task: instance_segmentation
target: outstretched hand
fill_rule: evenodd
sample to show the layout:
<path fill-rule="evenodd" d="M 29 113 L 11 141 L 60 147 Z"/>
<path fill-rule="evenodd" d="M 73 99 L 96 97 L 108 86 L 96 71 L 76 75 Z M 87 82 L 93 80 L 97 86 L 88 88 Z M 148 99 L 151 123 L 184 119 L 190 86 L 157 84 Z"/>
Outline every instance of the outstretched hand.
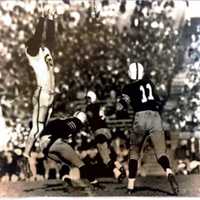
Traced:
<path fill-rule="evenodd" d="M 42 3 L 38 3 L 38 7 L 37 7 L 39 12 L 41 16 L 41 17 L 46 18 L 53 20 L 55 18 L 56 14 L 56 9 L 52 6 L 54 5 L 47 4 L 43 2 Z"/>

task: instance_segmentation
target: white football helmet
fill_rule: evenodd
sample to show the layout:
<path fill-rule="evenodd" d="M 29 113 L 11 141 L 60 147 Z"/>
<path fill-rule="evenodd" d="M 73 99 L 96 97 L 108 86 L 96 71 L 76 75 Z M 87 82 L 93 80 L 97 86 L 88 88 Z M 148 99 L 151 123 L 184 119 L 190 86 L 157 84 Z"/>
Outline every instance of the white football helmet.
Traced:
<path fill-rule="evenodd" d="M 132 63 L 129 65 L 128 74 L 130 78 L 130 79 L 135 80 L 141 80 L 143 78 L 144 74 L 144 68 L 142 64 L 137 62 L 133 63 Z"/>
<path fill-rule="evenodd" d="M 90 98 L 92 103 L 93 103 L 97 100 L 97 96 L 96 96 L 95 92 L 91 91 L 88 91 L 86 95 L 86 97 L 89 97 Z"/>
<path fill-rule="evenodd" d="M 86 122 L 87 118 L 86 114 L 85 113 L 81 111 L 76 111 L 78 112 L 75 112 L 73 116 L 77 118 L 84 124 Z"/>

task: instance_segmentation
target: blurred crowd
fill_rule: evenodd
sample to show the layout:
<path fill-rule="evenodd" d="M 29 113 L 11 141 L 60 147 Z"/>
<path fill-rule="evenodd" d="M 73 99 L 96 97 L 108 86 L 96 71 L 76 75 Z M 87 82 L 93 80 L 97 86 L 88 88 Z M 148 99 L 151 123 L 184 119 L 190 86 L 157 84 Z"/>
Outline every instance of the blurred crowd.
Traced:
<path fill-rule="evenodd" d="M 193 122 L 198 123 L 198 93 L 198 65 L 199 61 L 198 52 L 199 37 L 191 36 L 191 47 L 187 47 L 188 57 L 187 68 L 190 82 L 185 84 L 184 91 L 185 96 L 177 93 L 173 96 L 177 104 L 176 108 L 166 109 L 166 103 L 171 97 L 173 79 L 183 67 L 183 53 L 186 48 L 183 44 L 182 31 L 183 27 L 177 25 L 170 13 L 175 7 L 174 0 L 168 0 L 164 6 L 161 0 L 155 0 L 146 4 L 141 4 L 142 1 L 136 1 L 135 5 L 129 9 L 124 6 L 116 7 L 122 13 L 117 15 L 113 6 L 107 5 L 108 1 L 102 1 L 102 11 L 95 8 L 95 1 L 80 1 L 79 5 L 70 5 L 68 1 L 57 1 L 56 8 L 57 15 L 56 20 L 56 44 L 54 55 L 56 82 L 56 96 L 53 114 L 68 116 L 78 109 L 84 108 L 84 96 L 89 89 L 95 91 L 99 100 L 112 107 L 120 94 L 120 90 L 128 80 L 127 67 L 132 61 L 140 61 L 147 68 L 147 72 L 156 84 L 163 103 L 163 116 L 166 130 L 184 128 L 187 121 L 186 117 L 191 114 Z M 20 167 L 23 162 L 23 156 L 24 142 L 27 138 L 32 111 L 32 105 L 31 100 L 36 82 L 32 69 L 29 65 L 24 52 L 25 46 L 24 44 L 33 33 L 41 11 L 41 1 L 20 0 L 18 1 L 4 1 L 0 3 L 0 85 L 0 102 L 5 120 L 10 132 L 10 138 L 3 156 L 4 163 L 8 162 L 10 154 Z M 95 157 L 96 150 L 92 148 L 92 139 L 88 133 L 80 133 L 80 137 L 70 141 L 83 156 Z M 113 134 L 120 137 L 114 137 L 113 141 L 118 147 L 116 151 L 120 159 L 127 157 L 127 148 L 128 132 L 117 128 L 113 128 Z M 131 117 L 114 113 L 110 119 L 117 120 Z M 25 173 L 20 174 L 20 169 L 16 177 L 24 179 Z M 126 12 L 133 14 L 127 18 Z M 5 168 L 1 166 L 1 171 L 5 173 Z M 126 21 L 130 26 L 123 26 Z M 119 142 L 116 138 L 121 138 Z"/>
<path fill-rule="evenodd" d="M 198 75 L 199 61 L 199 33 L 195 34 L 189 34 L 188 40 L 187 42 L 188 44 L 184 54 L 184 60 L 182 68 L 173 80 L 171 94 L 169 101 L 166 103 L 165 108 L 168 112 L 164 112 L 164 114 L 169 116 L 166 122 L 172 123 L 175 129 L 182 132 L 186 131 L 190 132 L 199 137 L 199 121 L 200 117 L 199 112 L 200 98 L 199 73 Z"/>
<path fill-rule="evenodd" d="M 164 11 L 156 13 L 150 12 L 151 8 L 138 5 L 133 11 L 132 22 L 132 32 L 126 30 L 127 27 L 123 27 L 123 33 L 119 32 L 115 24 L 110 26 L 104 25 L 103 21 L 104 17 L 95 17 L 92 15 L 93 7 L 87 7 L 82 4 L 78 7 L 69 8 L 68 4 L 63 4 L 67 6 L 62 15 L 58 15 L 56 22 L 57 29 L 56 36 L 56 48 L 54 54 L 56 79 L 57 81 L 57 97 L 55 103 L 55 113 L 61 112 L 69 114 L 75 110 L 73 101 L 82 99 L 85 93 L 88 89 L 96 91 L 99 100 L 104 100 L 108 97 L 111 90 L 114 90 L 118 96 L 120 90 L 128 80 L 127 75 L 127 66 L 133 61 L 138 60 L 144 64 L 147 69 L 149 74 L 157 84 L 158 89 L 162 91 L 164 98 L 168 96 L 171 80 L 175 73 L 177 66 L 176 61 L 179 50 L 178 42 L 180 38 L 179 30 L 175 29 L 173 26 L 174 21 Z M 10 123 L 17 120 L 25 120 L 30 119 L 31 113 L 31 98 L 35 82 L 34 74 L 31 68 L 28 64 L 24 51 L 24 43 L 32 34 L 40 13 L 40 7 L 38 1 L 25 0 L 16 2 L 6 1 L 1 3 L 0 11 L 1 37 L 1 71 L 0 75 L 1 97 L 1 103 L 4 108 L 4 114 Z"/>

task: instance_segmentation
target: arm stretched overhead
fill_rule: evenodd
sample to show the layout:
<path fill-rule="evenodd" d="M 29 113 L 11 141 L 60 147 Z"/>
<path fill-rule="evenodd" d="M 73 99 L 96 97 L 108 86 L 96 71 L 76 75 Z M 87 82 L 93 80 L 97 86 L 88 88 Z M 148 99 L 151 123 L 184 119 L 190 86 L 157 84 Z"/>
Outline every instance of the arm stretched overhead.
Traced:
<path fill-rule="evenodd" d="M 51 51 L 53 51 L 55 43 L 55 26 L 54 21 L 53 19 L 49 19 L 47 20 L 46 33 L 46 44 L 47 48 Z"/>
<path fill-rule="evenodd" d="M 46 20 L 42 17 L 40 17 L 39 22 L 36 27 L 36 30 L 34 35 L 28 40 L 26 44 L 27 48 L 27 53 L 31 55 L 32 56 L 36 56 L 38 53 L 40 46 L 41 48 L 42 39 L 42 35 L 44 27 L 44 20 Z"/>

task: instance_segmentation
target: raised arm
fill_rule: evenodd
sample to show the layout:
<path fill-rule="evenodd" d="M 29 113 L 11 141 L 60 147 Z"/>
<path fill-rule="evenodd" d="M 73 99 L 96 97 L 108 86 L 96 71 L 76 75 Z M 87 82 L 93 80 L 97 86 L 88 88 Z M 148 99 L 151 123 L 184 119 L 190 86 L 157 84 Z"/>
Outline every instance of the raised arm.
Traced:
<path fill-rule="evenodd" d="M 42 17 L 40 17 L 39 21 L 36 27 L 36 30 L 33 36 L 28 40 L 26 44 L 27 48 L 27 53 L 31 55 L 32 56 L 36 56 L 38 53 L 39 49 L 41 46 L 42 41 L 42 37 L 44 26 L 44 22 L 46 20 Z"/>
<path fill-rule="evenodd" d="M 51 52 L 52 52 L 55 46 L 54 47 L 55 43 L 55 26 L 53 18 L 53 16 L 51 17 L 49 17 L 47 21 L 46 32 L 46 45 Z"/>

